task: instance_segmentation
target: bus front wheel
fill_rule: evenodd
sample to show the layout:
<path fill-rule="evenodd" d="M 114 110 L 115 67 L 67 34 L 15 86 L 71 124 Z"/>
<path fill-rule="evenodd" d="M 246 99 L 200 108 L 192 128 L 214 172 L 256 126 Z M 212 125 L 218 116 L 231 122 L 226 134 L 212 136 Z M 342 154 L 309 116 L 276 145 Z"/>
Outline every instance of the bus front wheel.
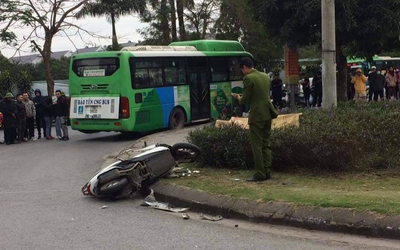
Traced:
<path fill-rule="evenodd" d="M 184 127 L 185 123 L 185 115 L 181 108 L 175 108 L 171 113 L 169 120 L 169 128 L 172 129 L 181 129 Z"/>

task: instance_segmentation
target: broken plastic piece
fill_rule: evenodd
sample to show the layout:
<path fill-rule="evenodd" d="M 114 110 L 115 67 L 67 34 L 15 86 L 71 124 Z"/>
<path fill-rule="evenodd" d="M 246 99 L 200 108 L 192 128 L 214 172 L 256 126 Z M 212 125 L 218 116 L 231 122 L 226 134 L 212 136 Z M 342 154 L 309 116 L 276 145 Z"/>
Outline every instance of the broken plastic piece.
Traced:
<path fill-rule="evenodd" d="M 109 208 L 107 206 L 103 206 L 99 209 L 104 209 Z"/>
<path fill-rule="evenodd" d="M 205 215 L 201 213 L 200 216 L 200 218 L 205 219 L 211 221 L 219 221 L 223 219 L 223 217 L 219 215 L 214 217 L 213 216 Z"/>
<path fill-rule="evenodd" d="M 176 208 L 171 205 L 167 203 L 158 202 L 155 198 L 154 196 L 154 192 L 151 188 L 151 193 L 143 200 L 142 205 L 143 206 L 150 206 L 154 208 L 155 209 L 173 212 L 177 213 L 181 213 L 186 211 L 190 209 L 188 208 Z"/>
<path fill-rule="evenodd" d="M 187 220 L 191 217 L 187 214 L 182 214 L 182 216 L 184 220 Z"/>

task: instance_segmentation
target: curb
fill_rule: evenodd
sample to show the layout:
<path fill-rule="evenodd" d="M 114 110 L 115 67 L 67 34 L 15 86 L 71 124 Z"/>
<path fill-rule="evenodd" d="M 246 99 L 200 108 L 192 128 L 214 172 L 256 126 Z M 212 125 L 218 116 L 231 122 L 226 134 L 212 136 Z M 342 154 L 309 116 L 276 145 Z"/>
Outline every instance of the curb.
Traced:
<path fill-rule="evenodd" d="M 320 208 L 305 206 L 299 206 L 288 203 L 280 202 L 258 202 L 253 200 L 241 199 L 234 199 L 227 196 L 210 194 L 205 192 L 175 185 L 169 185 L 158 182 L 147 188 L 149 193 L 151 188 L 154 190 L 157 200 L 170 203 L 182 207 L 190 207 L 192 211 L 224 216 L 224 218 L 231 218 L 245 220 L 260 223 L 266 223 L 278 225 L 292 226 L 306 229 L 354 234 L 364 236 L 395 239 L 400 239 L 400 215 L 392 216 L 388 216 L 380 215 L 369 212 L 360 212 L 349 209 L 341 208 Z"/>

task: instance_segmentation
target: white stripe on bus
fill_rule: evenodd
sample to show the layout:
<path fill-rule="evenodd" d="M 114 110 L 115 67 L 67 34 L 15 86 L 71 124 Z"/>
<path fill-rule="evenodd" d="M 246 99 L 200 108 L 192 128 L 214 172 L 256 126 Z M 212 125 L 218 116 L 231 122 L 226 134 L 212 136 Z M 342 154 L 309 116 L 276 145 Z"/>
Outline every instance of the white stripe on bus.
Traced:
<path fill-rule="evenodd" d="M 194 56 L 205 57 L 206 55 L 204 53 L 196 51 L 136 51 L 130 53 L 136 57 L 177 57 Z"/>

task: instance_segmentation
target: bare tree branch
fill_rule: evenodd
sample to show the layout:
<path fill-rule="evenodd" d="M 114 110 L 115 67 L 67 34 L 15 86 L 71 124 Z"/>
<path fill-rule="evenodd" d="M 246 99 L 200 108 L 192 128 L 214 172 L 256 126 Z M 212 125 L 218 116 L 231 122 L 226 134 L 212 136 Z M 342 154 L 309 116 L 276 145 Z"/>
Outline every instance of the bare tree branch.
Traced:
<path fill-rule="evenodd" d="M 28 40 L 29 42 L 32 37 L 33 33 L 35 33 L 37 28 L 39 27 L 35 27 L 29 35 L 25 40 L 24 42 L 20 44 L 18 48 L 17 48 L 15 52 L 11 58 L 13 58 L 17 53 L 18 52 L 19 52 L 21 48 L 25 45 Z"/>
<path fill-rule="evenodd" d="M 39 13 L 35 6 L 34 5 L 31 0 L 27 0 L 29 1 L 29 5 L 36 14 L 37 16 L 37 18 L 36 18 L 32 16 L 33 19 L 35 19 L 35 21 L 39 22 L 46 31 L 49 31 L 49 29 L 44 22 L 42 18 L 43 18 Z"/>
<path fill-rule="evenodd" d="M 55 27 L 57 31 L 58 31 L 60 27 L 69 14 L 76 10 L 84 4 L 90 0 L 84 0 L 75 6 L 66 11 L 62 16 Z"/>
<path fill-rule="evenodd" d="M 77 52 L 78 49 L 77 47 L 70 37 L 66 32 L 64 29 L 63 32 L 69 40 L 74 47 Z"/>

